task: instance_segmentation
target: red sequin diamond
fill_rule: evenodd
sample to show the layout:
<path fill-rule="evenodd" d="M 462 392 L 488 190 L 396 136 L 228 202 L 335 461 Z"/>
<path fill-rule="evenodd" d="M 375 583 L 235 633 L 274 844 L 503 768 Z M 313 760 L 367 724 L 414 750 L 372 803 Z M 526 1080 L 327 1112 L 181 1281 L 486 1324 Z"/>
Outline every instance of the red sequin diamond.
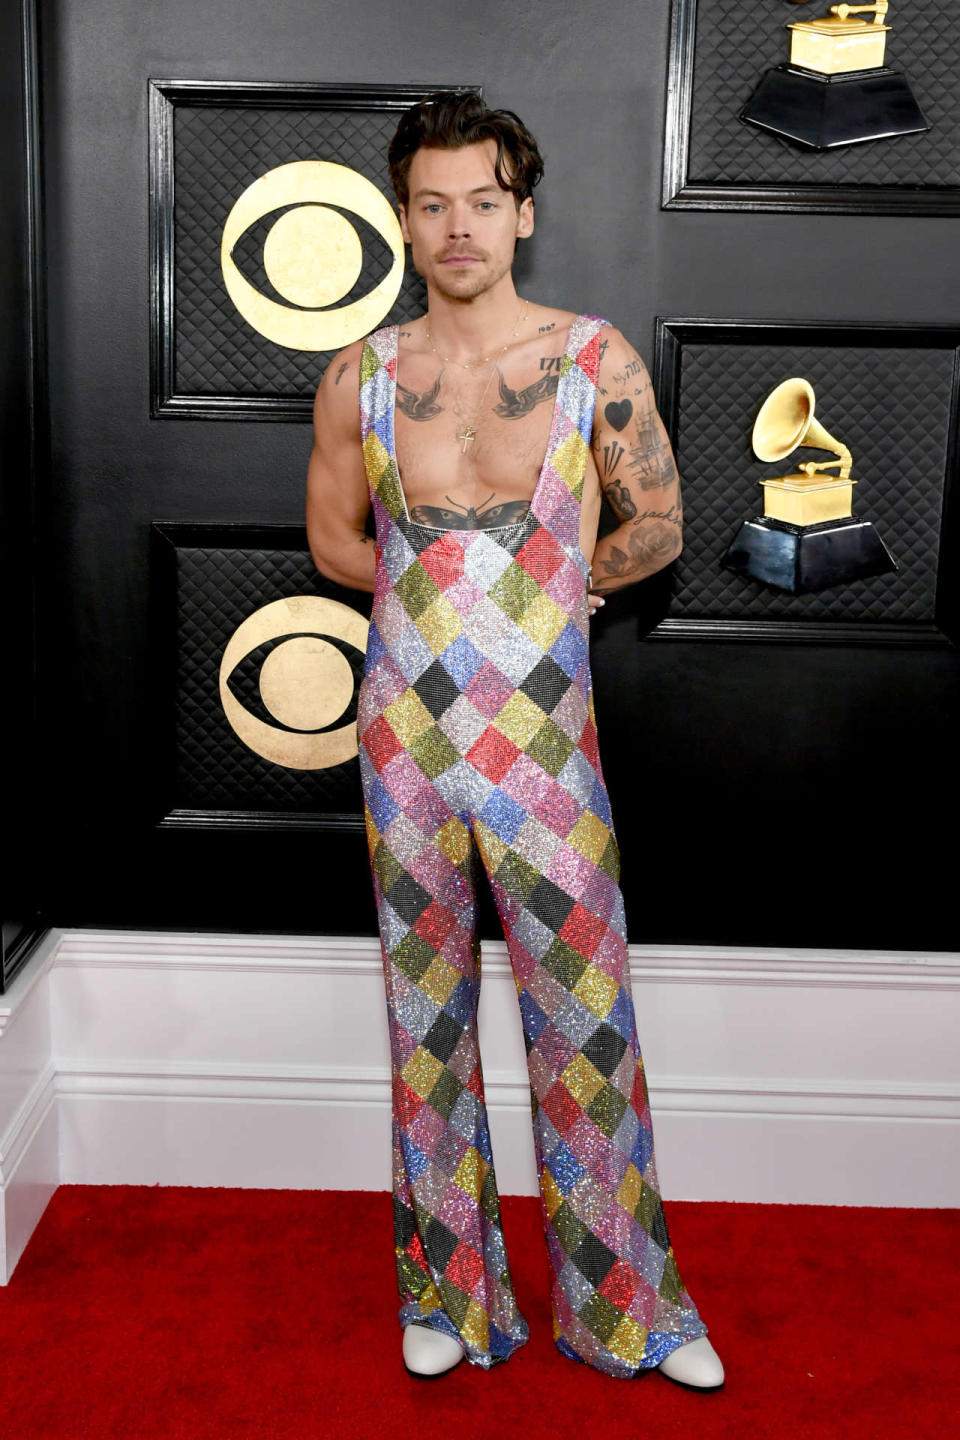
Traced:
<path fill-rule="evenodd" d="M 516 559 L 526 572 L 541 585 L 546 584 L 567 558 L 565 552 L 545 527 L 537 529 L 531 537 L 517 553 Z"/>
<path fill-rule="evenodd" d="M 512 766 L 516 758 L 521 752 L 517 746 L 493 726 L 489 726 L 467 752 L 466 760 L 494 783 L 498 783 Z"/>
<path fill-rule="evenodd" d="M 465 1292 L 470 1293 L 483 1272 L 483 1259 L 468 1245 L 461 1240 L 445 1268 L 444 1277 L 451 1280 Z"/>
<path fill-rule="evenodd" d="M 365 747 L 378 772 L 403 748 L 387 721 L 380 715 L 367 728 L 362 738 Z"/>
<path fill-rule="evenodd" d="M 577 903 L 570 912 L 559 933 L 560 938 L 570 945 L 588 960 L 592 958 L 607 928 L 603 921 Z"/>
<path fill-rule="evenodd" d="M 464 572 L 464 552 L 460 545 L 443 534 L 417 557 L 423 568 L 441 591 L 461 580 Z"/>
<path fill-rule="evenodd" d="M 627 1310 L 638 1287 L 638 1279 L 625 1262 L 619 1259 L 606 1276 L 599 1288 L 600 1293 L 607 1299 L 622 1310 Z"/>
<path fill-rule="evenodd" d="M 444 941 L 457 923 L 456 917 L 437 901 L 433 901 L 417 919 L 412 928 L 423 939 L 439 951 Z"/>
<path fill-rule="evenodd" d="M 582 1108 L 559 1079 L 551 1088 L 541 1103 L 544 1110 L 558 1131 L 563 1134 L 575 1123 L 582 1113 Z"/>

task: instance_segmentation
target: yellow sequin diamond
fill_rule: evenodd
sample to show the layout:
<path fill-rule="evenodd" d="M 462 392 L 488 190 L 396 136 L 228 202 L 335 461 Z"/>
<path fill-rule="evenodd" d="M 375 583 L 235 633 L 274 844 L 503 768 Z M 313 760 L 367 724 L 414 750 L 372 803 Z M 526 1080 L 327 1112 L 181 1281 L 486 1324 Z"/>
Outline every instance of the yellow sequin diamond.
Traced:
<path fill-rule="evenodd" d="M 418 983 L 418 988 L 437 1004 L 444 1005 L 451 995 L 462 977 L 460 972 L 438 955 L 432 962 Z"/>
<path fill-rule="evenodd" d="M 479 820 L 475 820 L 474 824 L 475 834 L 482 846 L 487 865 L 492 873 L 496 872 L 509 850 L 509 846 Z"/>
<path fill-rule="evenodd" d="M 562 1076 L 563 1083 L 584 1110 L 605 1083 L 604 1078 L 586 1057 L 581 1053 L 564 1069 Z"/>
<path fill-rule="evenodd" d="M 375 431 L 372 429 L 362 447 L 366 471 L 376 479 L 381 476 L 382 472 L 389 468 L 390 462 L 390 456 Z"/>
<path fill-rule="evenodd" d="M 489 1339 L 489 1317 L 480 1304 L 475 1301 L 471 1300 L 460 1328 L 461 1335 L 470 1343 L 484 1350 L 488 1347 Z"/>
<path fill-rule="evenodd" d="M 571 491 L 576 491 L 583 480 L 588 448 L 579 431 L 573 431 L 557 449 L 552 456 L 552 466 Z"/>
<path fill-rule="evenodd" d="M 598 864 L 606 848 L 610 835 L 609 829 L 599 818 L 589 811 L 585 811 L 567 838 L 569 843 L 587 858 Z"/>
<path fill-rule="evenodd" d="M 520 627 L 545 651 L 550 648 L 566 626 L 569 616 L 545 592 L 541 592 L 529 605 L 518 622 Z"/>
<path fill-rule="evenodd" d="M 386 719 L 403 745 L 408 749 L 416 738 L 434 725 L 434 718 L 414 690 L 410 689 L 386 707 L 383 713 Z"/>
<path fill-rule="evenodd" d="M 483 1182 L 489 1167 L 477 1150 L 472 1145 L 467 1151 L 458 1165 L 453 1177 L 458 1186 L 468 1195 L 475 1199 L 479 1200 Z"/>
<path fill-rule="evenodd" d="M 452 816 L 437 832 L 434 838 L 435 847 L 454 865 L 462 863 L 467 857 L 470 851 L 470 838 L 469 833 L 463 822 L 457 816 Z"/>
<path fill-rule="evenodd" d="M 427 1097 L 444 1069 L 444 1064 L 423 1047 L 419 1046 L 407 1062 L 402 1071 L 403 1078 L 414 1091 L 423 1098 Z"/>
<path fill-rule="evenodd" d="M 441 594 L 416 618 L 416 625 L 436 656 L 440 654 L 462 633 L 462 622 L 456 610 L 447 598 Z"/>
<path fill-rule="evenodd" d="M 626 1210 L 632 1214 L 640 1197 L 643 1182 L 640 1173 L 632 1163 L 630 1163 L 618 1190 L 616 1197 L 618 1203 Z"/>
<path fill-rule="evenodd" d="M 520 690 L 514 692 L 499 712 L 494 721 L 495 727 L 521 749 L 532 739 L 547 718 L 545 712 Z"/>
<path fill-rule="evenodd" d="M 608 1348 L 619 1358 L 629 1365 L 638 1366 L 642 1359 L 648 1330 L 636 1322 L 629 1316 L 625 1315 L 607 1342 Z"/>
<path fill-rule="evenodd" d="M 574 988 L 574 994 L 600 1018 L 605 1019 L 609 1014 L 617 998 L 620 988 L 617 981 L 592 964 L 585 972 Z"/>
<path fill-rule="evenodd" d="M 544 1167 L 541 1173 L 541 1188 L 542 1196 L 547 1213 L 551 1219 L 563 1202 L 564 1198 L 557 1184 L 549 1170 Z"/>

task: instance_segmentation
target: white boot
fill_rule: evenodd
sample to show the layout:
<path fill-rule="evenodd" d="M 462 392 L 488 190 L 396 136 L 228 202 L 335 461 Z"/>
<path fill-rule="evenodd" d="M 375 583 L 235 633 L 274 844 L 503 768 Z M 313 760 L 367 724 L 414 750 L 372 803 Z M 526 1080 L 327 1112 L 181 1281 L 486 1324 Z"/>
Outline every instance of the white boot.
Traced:
<path fill-rule="evenodd" d="M 724 1369 L 719 1357 L 706 1336 L 702 1336 L 677 1348 L 656 1368 L 670 1379 L 694 1388 L 705 1389 L 719 1388 L 724 1382 Z"/>
<path fill-rule="evenodd" d="M 411 1323 L 404 1327 L 402 1351 L 404 1363 L 408 1371 L 419 1376 L 438 1376 L 451 1369 L 464 1358 L 464 1350 L 458 1342 L 447 1334 L 423 1325 Z"/>

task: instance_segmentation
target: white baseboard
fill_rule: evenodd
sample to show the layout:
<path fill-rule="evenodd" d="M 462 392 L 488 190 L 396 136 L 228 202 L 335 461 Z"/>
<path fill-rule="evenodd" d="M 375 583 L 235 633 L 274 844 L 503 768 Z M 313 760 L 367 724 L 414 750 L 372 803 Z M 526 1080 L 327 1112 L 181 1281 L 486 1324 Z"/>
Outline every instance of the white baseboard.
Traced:
<path fill-rule="evenodd" d="M 5 1284 L 58 1183 L 389 1189 L 389 1062 L 379 949 L 375 939 L 73 930 L 51 933 L 0 1002 L 0 1282 Z M 956 1206 L 960 1200 L 960 955 L 632 946 L 634 993 L 653 1116 L 658 1169 L 665 1199 L 884 1206 Z M 484 944 L 480 1034 L 491 1128 L 501 1193 L 537 1193 L 524 1054 L 513 980 L 503 942 Z"/>

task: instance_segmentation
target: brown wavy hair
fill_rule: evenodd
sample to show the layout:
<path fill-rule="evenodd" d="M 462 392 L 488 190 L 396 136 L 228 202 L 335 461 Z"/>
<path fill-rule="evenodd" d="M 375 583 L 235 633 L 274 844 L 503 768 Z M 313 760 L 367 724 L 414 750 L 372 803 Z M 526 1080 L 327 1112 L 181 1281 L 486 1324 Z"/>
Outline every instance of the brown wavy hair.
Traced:
<path fill-rule="evenodd" d="M 497 146 L 495 173 L 498 186 L 513 194 L 517 206 L 530 195 L 543 174 L 543 161 L 536 140 L 514 112 L 504 109 L 491 110 L 477 95 L 442 90 L 433 94 L 404 112 L 388 148 L 388 161 L 390 177 L 398 203 L 406 207 L 409 199 L 408 177 L 413 155 L 421 148 L 455 149 L 493 138 Z"/>

